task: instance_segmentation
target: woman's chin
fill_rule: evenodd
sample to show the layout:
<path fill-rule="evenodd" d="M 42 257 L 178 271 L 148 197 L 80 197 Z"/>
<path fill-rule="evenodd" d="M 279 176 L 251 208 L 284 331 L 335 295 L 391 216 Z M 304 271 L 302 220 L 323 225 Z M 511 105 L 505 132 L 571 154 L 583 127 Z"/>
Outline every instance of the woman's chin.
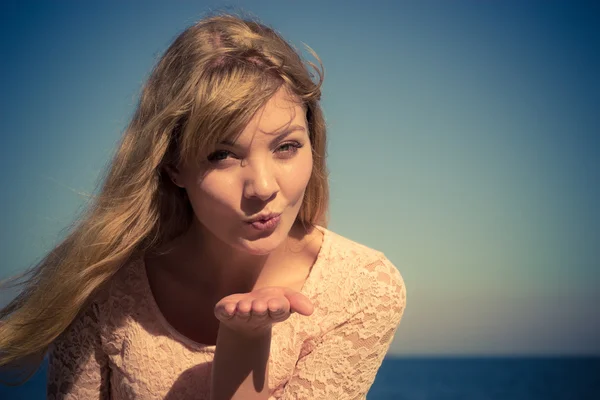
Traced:
<path fill-rule="evenodd" d="M 282 241 L 279 235 L 270 235 L 272 236 L 251 240 L 245 239 L 241 241 L 241 248 L 246 252 L 252 255 L 266 255 L 276 250 L 282 243 Z"/>
<path fill-rule="evenodd" d="M 262 255 L 266 255 L 272 252 L 277 249 L 278 245 L 272 241 L 268 241 L 268 243 L 264 243 L 248 242 L 244 243 L 244 250 L 248 253 L 252 255 L 256 255 L 258 256 Z"/>

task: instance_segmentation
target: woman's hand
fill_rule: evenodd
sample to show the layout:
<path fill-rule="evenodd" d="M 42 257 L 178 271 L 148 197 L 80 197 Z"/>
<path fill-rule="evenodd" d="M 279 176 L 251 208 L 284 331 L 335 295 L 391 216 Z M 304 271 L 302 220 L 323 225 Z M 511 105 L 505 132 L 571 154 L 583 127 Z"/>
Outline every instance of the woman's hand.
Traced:
<path fill-rule="evenodd" d="M 294 312 L 307 316 L 313 313 L 314 307 L 308 298 L 301 293 L 285 287 L 266 287 L 247 293 L 230 295 L 220 300 L 216 305 L 214 311 L 216 317 L 231 330 L 250 336 L 259 335 L 269 330 L 274 323 L 285 321 Z"/>

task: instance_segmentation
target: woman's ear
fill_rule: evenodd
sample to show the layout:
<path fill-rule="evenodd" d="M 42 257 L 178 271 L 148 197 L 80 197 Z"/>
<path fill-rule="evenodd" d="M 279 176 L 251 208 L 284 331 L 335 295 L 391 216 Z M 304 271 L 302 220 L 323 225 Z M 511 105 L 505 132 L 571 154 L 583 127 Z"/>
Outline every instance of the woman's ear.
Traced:
<path fill-rule="evenodd" d="M 183 188 L 184 187 L 182 183 L 181 174 L 178 168 L 171 164 L 165 165 L 165 169 L 171 180 L 175 185 L 181 188 Z"/>

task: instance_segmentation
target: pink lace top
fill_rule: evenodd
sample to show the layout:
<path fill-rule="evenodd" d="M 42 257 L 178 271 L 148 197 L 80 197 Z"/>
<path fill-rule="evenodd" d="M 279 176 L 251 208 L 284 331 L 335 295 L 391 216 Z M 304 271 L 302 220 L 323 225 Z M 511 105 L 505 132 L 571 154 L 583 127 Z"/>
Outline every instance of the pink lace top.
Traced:
<path fill-rule="evenodd" d="M 320 226 L 324 234 L 321 249 L 301 292 L 313 302 L 316 311 L 309 317 L 293 314 L 286 321 L 273 325 L 268 381 L 271 399 L 365 399 L 401 320 L 406 305 L 406 290 L 402 276 L 393 264 L 382 253 L 352 241 Z M 112 279 L 103 297 L 84 309 L 71 325 L 50 347 L 47 392 L 50 399 L 209 399 L 211 367 L 216 347 L 194 342 L 176 331 L 162 315 L 152 295 L 142 259 L 124 265 Z"/>

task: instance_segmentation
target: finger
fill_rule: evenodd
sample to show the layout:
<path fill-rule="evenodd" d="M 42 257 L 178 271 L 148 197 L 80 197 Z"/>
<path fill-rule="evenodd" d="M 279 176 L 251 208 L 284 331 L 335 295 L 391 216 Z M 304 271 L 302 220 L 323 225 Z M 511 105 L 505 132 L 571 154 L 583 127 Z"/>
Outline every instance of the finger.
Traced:
<path fill-rule="evenodd" d="M 276 297 L 269 300 L 268 301 L 268 309 L 270 313 L 275 313 L 280 311 L 284 311 L 285 313 L 289 307 L 289 302 L 283 297 Z"/>
<path fill-rule="evenodd" d="M 268 312 L 271 319 L 278 320 L 287 315 L 289 315 L 289 304 L 285 298 L 275 298 L 268 301 Z"/>
<path fill-rule="evenodd" d="M 235 314 L 236 308 L 236 303 L 227 303 L 224 308 L 226 313 L 228 316 L 232 316 Z"/>
<path fill-rule="evenodd" d="M 236 305 L 233 303 L 224 303 L 220 304 L 217 304 L 214 311 L 215 315 L 218 319 L 228 319 L 232 318 L 235 312 Z"/>
<path fill-rule="evenodd" d="M 268 302 L 263 299 L 257 299 L 252 302 L 252 315 L 255 316 L 264 316 L 268 314 L 268 307 L 267 303 Z"/>
<path fill-rule="evenodd" d="M 237 304 L 236 316 L 237 315 L 241 317 L 248 317 L 251 315 L 252 305 L 252 301 L 250 300 L 240 300 Z"/>
<path fill-rule="evenodd" d="M 306 296 L 299 292 L 294 291 L 290 289 L 285 294 L 290 304 L 291 312 L 298 312 L 298 313 L 306 316 L 311 315 L 314 311 L 314 307 L 312 303 Z"/>

